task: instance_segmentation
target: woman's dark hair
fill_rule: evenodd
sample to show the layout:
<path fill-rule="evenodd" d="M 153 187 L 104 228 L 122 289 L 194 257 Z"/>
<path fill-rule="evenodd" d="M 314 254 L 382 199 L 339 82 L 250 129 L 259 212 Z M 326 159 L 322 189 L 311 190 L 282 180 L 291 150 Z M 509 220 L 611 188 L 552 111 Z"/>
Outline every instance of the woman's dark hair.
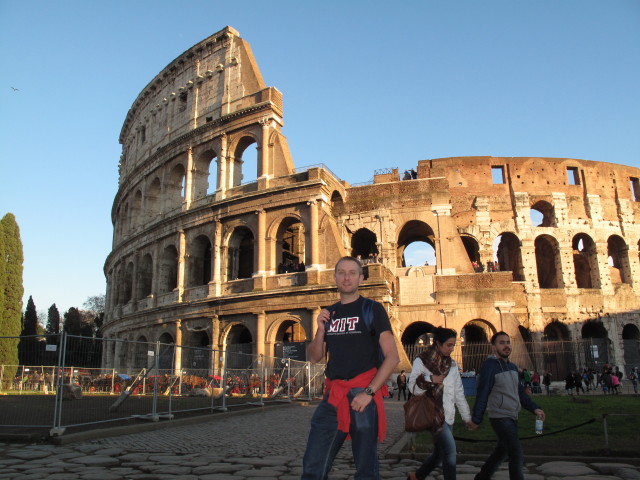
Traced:
<path fill-rule="evenodd" d="M 457 338 L 457 332 L 452 329 L 437 327 L 433 332 L 434 342 L 438 342 L 440 344 L 444 344 L 448 339 L 453 338 Z"/>

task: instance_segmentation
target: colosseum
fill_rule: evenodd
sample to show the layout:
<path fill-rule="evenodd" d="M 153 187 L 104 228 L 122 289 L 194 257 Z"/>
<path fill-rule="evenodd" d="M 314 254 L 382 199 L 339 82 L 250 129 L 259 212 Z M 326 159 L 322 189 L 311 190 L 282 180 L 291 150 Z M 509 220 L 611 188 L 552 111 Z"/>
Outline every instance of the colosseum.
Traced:
<path fill-rule="evenodd" d="M 395 167 L 373 172 L 373 182 L 352 186 L 323 165 L 295 168 L 283 132 L 282 93 L 265 84 L 249 46 L 233 28 L 226 27 L 178 56 L 145 87 L 130 108 L 120 134 L 119 187 L 112 207 L 113 245 L 104 267 L 107 283 L 106 314 L 103 330 L 104 338 L 194 346 L 272 356 L 280 355 L 287 344 L 311 341 L 318 311 L 337 300 L 332 270 L 337 259 L 346 255 L 360 256 L 367 265 L 361 292 L 383 303 L 389 314 L 402 358 L 401 366 L 407 369 L 415 347 L 427 343 L 433 327 L 445 326 L 459 331 L 462 369 L 475 370 L 479 356 L 472 353 L 474 345 L 485 345 L 491 334 L 503 329 L 512 335 L 526 365 L 551 370 L 560 379 L 568 369 L 610 363 L 628 369 L 640 365 L 640 168 L 567 158 L 452 157 L 417 161 L 411 174 L 403 174 Z M 103 352 L 103 365 L 117 368 L 136 363 L 138 353 L 115 342 Z M 430 248 L 436 261 L 409 266 L 404 251 L 413 244 Z"/>

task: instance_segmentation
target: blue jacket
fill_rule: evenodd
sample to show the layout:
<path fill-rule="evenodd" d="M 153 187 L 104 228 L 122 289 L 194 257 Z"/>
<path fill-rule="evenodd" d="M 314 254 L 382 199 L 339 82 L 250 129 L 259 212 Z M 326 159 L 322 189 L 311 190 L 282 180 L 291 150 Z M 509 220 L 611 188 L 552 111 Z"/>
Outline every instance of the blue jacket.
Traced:
<path fill-rule="evenodd" d="M 491 356 L 486 359 L 481 368 L 478 380 L 476 401 L 473 410 L 472 421 L 477 424 L 481 422 L 486 409 L 490 418 L 510 418 L 517 419 L 521 406 L 532 412 L 540 407 L 524 392 L 524 387 L 519 381 L 518 366 L 508 361 L 495 356 Z"/>

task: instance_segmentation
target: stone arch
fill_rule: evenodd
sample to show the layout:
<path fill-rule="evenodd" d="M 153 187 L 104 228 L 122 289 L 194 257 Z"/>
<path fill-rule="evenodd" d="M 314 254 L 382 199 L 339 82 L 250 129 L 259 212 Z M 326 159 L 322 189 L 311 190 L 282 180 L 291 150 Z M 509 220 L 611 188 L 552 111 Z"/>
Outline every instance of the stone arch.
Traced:
<path fill-rule="evenodd" d="M 353 235 L 351 239 L 351 256 L 358 258 L 363 261 L 369 258 L 370 254 L 377 256 L 378 255 L 377 238 L 376 234 L 367 228 L 359 228 Z"/>
<path fill-rule="evenodd" d="M 133 262 L 129 262 L 125 268 L 124 277 L 123 305 L 127 303 L 132 300 L 133 296 L 133 273 L 134 267 Z"/>
<path fill-rule="evenodd" d="M 581 335 L 583 342 L 585 361 L 585 365 L 600 367 L 606 363 L 609 363 L 610 357 L 610 341 L 608 337 L 608 332 L 601 320 L 590 320 L 583 323 L 581 330 Z"/>
<path fill-rule="evenodd" d="M 160 258 L 158 293 L 162 294 L 171 292 L 178 287 L 178 251 L 174 245 L 169 245 L 164 248 Z"/>
<path fill-rule="evenodd" d="M 188 261 L 189 277 L 189 286 L 192 287 L 203 285 L 207 285 L 211 280 L 212 276 L 212 244 L 208 237 L 204 235 L 199 235 L 192 241 L 188 250 L 189 254 Z"/>
<path fill-rule="evenodd" d="M 640 329 L 634 324 L 629 323 L 623 326 L 622 334 L 624 353 L 625 372 L 628 376 L 632 367 L 636 367 L 640 366 Z"/>
<path fill-rule="evenodd" d="M 227 243 L 227 256 L 226 260 L 227 268 L 227 281 L 245 278 L 251 278 L 254 272 L 255 258 L 254 248 L 255 238 L 253 231 L 247 225 L 239 225 L 232 228 L 229 233 Z"/>
<path fill-rule="evenodd" d="M 552 204 L 543 200 L 541 200 L 534 203 L 530 208 L 531 222 L 533 227 L 552 227 L 556 226 L 555 210 Z"/>
<path fill-rule="evenodd" d="M 133 366 L 136 370 L 140 370 L 143 368 L 147 368 L 148 364 L 148 355 L 149 347 L 147 337 L 144 335 L 139 335 L 134 345 L 134 355 Z"/>
<path fill-rule="evenodd" d="M 433 342 L 433 330 L 436 328 L 431 323 L 420 321 L 410 323 L 403 331 L 401 338 L 401 342 L 410 361 L 413 362 L 414 358 Z"/>
<path fill-rule="evenodd" d="M 520 239 L 513 232 L 504 232 L 497 236 L 494 246 L 494 257 L 498 265 L 498 271 L 512 271 L 513 281 L 524 281 L 524 270 L 522 258 Z"/>
<path fill-rule="evenodd" d="M 574 353 L 573 344 L 569 330 L 565 324 L 555 319 L 546 325 L 543 332 L 543 359 L 546 371 L 550 372 L 553 380 L 564 380 L 567 374 L 575 369 Z"/>
<path fill-rule="evenodd" d="M 476 238 L 470 235 L 466 234 L 461 234 L 460 236 L 464 246 L 470 262 L 475 265 L 479 265 L 481 262 L 479 250 L 480 250 L 479 244 Z"/>
<path fill-rule="evenodd" d="M 186 169 L 182 163 L 176 163 L 173 167 L 169 173 L 168 173 L 165 185 L 165 204 L 166 206 L 165 211 L 170 211 L 175 209 L 181 207 L 185 197 L 185 186 L 186 174 L 185 176 Z"/>
<path fill-rule="evenodd" d="M 598 271 L 597 251 L 595 243 L 591 237 L 584 233 L 579 233 L 573 237 L 572 242 L 574 269 L 576 284 L 578 288 L 600 288 L 600 279 Z"/>
<path fill-rule="evenodd" d="M 125 202 L 123 207 L 121 211 L 120 223 L 121 229 L 121 234 L 125 234 L 129 233 L 130 225 L 129 220 L 129 206 L 128 202 Z"/>
<path fill-rule="evenodd" d="M 234 322 L 226 327 L 222 337 L 223 349 L 227 349 L 227 369 L 246 369 L 252 364 L 253 342 L 253 336 L 249 328 L 244 324 L 240 322 Z"/>
<path fill-rule="evenodd" d="M 310 252 L 306 250 L 307 237 L 309 233 L 301 219 L 296 215 L 289 214 L 275 222 L 270 230 L 274 232 L 271 238 L 275 238 L 274 248 L 272 250 L 272 265 L 276 266 L 276 270 L 278 274 L 298 271 L 304 271 L 306 264 L 310 263 Z"/>
<path fill-rule="evenodd" d="M 336 217 L 341 215 L 344 211 L 344 200 L 341 194 L 335 189 L 332 193 L 330 203 L 332 214 Z"/>
<path fill-rule="evenodd" d="M 231 187 L 237 186 L 243 183 L 254 181 L 260 174 L 258 165 L 259 161 L 257 151 L 255 159 L 249 158 L 245 153 L 250 146 L 255 144 L 257 149 L 258 139 L 247 131 L 240 136 L 233 150 L 233 162 L 229 172 L 231 176 L 230 181 Z"/>
<path fill-rule="evenodd" d="M 161 198 L 162 194 L 161 189 L 161 182 L 159 177 L 155 177 L 149 185 L 147 189 L 145 201 L 145 209 L 147 213 L 147 221 L 153 220 L 157 215 L 161 213 Z"/>
<path fill-rule="evenodd" d="M 193 188 L 194 194 L 193 198 L 196 200 L 211 194 L 215 193 L 216 184 L 214 180 L 215 169 L 212 170 L 211 166 L 216 164 L 218 155 L 216 151 L 212 149 L 209 149 L 197 155 L 195 161 L 195 170 L 193 174 Z"/>
<path fill-rule="evenodd" d="M 460 366 L 465 371 L 472 371 L 479 372 L 482 364 L 487 356 L 491 354 L 492 350 L 490 343 L 490 339 L 496 331 L 491 323 L 481 318 L 477 318 L 466 323 L 461 330 L 460 335 L 463 339 Z"/>
<path fill-rule="evenodd" d="M 175 344 L 174 338 L 171 334 L 167 332 L 163 332 L 158 339 L 159 344 L 158 366 L 159 370 L 169 370 L 173 371 L 174 366 Z"/>
<path fill-rule="evenodd" d="M 558 241 L 553 237 L 549 235 L 540 235 L 534 241 L 538 281 L 540 289 L 554 289 L 563 287 L 561 264 Z"/>
<path fill-rule="evenodd" d="M 619 235 L 612 235 L 607 239 L 608 255 L 608 261 L 610 268 L 610 275 L 612 284 L 631 284 L 631 274 L 628 254 L 629 248 L 625 241 Z"/>
<path fill-rule="evenodd" d="M 186 335 L 183 336 L 183 345 L 190 348 L 183 348 L 182 353 L 183 357 L 182 362 L 183 367 L 204 371 L 209 371 L 211 363 L 211 349 L 210 351 L 211 341 L 207 330 L 188 330 Z"/>
<path fill-rule="evenodd" d="M 137 277 L 137 299 L 139 300 L 151 295 L 152 291 L 153 277 L 153 262 L 151 254 L 148 253 L 143 256 L 138 265 Z"/>
<path fill-rule="evenodd" d="M 417 220 L 410 220 L 400 229 L 397 242 L 397 256 L 396 260 L 398 266 L 407 267 L 404 252 L 408 246 L 415 242 L 425 242 L 434 252 L 434 256 L 436 259 L 436 264 L 441 263 L 435 250 L 435 234 L 432 228 L 427 223 Z"/>

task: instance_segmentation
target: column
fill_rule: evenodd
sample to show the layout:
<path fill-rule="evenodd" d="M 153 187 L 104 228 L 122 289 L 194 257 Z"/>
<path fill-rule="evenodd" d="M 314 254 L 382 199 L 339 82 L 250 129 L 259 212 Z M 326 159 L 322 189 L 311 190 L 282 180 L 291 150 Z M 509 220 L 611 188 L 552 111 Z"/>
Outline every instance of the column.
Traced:
<path fill-rule="evenodd" d="M 257 267 L 257 271 L 258 275 L 265 275 L 266 245 L 266 211 L 262 209 L 255 212 L 258 217 L 258 244 Z"/>
<path fill-rule="evenodd" d="M 192 148 L 188 146 L 187 153 L 187 168 L 185 182 L 185 200 L 186 208 L 189 209 L 193 201 L 194 195 L 194 186 L 195 166 L 193 160 L 193 155 Z"/>
<path fill-rule="evenodd" d="M 261 311 L 256 314 L 256 355 L 265 355 L 265 336 L 266 314 L 264 311 Z"/>
<path fill-rule="evenodd" d="M 175 323 L 175 347 L 174 370 L 174 374 L 179 376 L 182 369 L 182 328 L 181 321 L 179 318 Z"/>
<path fill-rule="evenodd" d="M 317 322 L 316 320 L 322 309 L 319 306 L 314 308 L 310 309 L 311 317 L 311 337 L 307 339 L 309 342 L 312 341 L 316 334 L 317 330 Z"/>
<path fill-rule="evenodd" d="M 223 132 L 220 137 L 221 144 L 220 149 L 217 160 L 218 166 L 218 184 L 216 194 L 216 199 L 218 200 L 226 198 L 227 182 L 227 172 L 228 168 L 227 159 L 227 135 Z"/>
<path fill-rule="evenodd" d="M 211 320 L 211 373 L 214 375 L 219 375 L 221 376 L 219 363 L 222 359 L 220 355 L 219 344 L 219 335 L 220 323 L 218 315 L 214 314 Z"/>
<path fill-rule="evenodd" d="M 270 124 L 271 122 L 269 118 L 265 118 L 260 121 L 262 128 L 262 135 L 261 142 L 259 147 L 260 151 L 259 160 L 258 173 L 258 177 L 266 177 L 270 176 L 269 151 L 269 140 Z"/>
<path fill-rule="evenodd" d="M 217 219 L 214 223 L 214 243 L 212 248 L 213 252 L 213 277 L 212 281 L 213 285 L 213 292 L 211 288 L 209 291 L 209 296 L 220 296 L 221 288 L 221 259 L 222 237 L 222 223 Z"/>
<path fill-rule="evenodd" d="M 178 298 L 178 302 L 182 302 L 184 293 L 185 281 L 186 266 L 186 262 L 188 257 L 186 250 L 186 236 L 184 230 L 179 230 L 179 241 L 178 264 L 178 277 L 177 282 Z"/>
<path fill-rule="evenodd" d="M 319 269 L 319 251 L 318 230 L 319 226 L 318 221 L 318 200 L 313 200 L 308 202 L 310 213 L 310 232 L 309 239 L 310 237 L 311 263 L 311 268 L 315 269 Z"/>

